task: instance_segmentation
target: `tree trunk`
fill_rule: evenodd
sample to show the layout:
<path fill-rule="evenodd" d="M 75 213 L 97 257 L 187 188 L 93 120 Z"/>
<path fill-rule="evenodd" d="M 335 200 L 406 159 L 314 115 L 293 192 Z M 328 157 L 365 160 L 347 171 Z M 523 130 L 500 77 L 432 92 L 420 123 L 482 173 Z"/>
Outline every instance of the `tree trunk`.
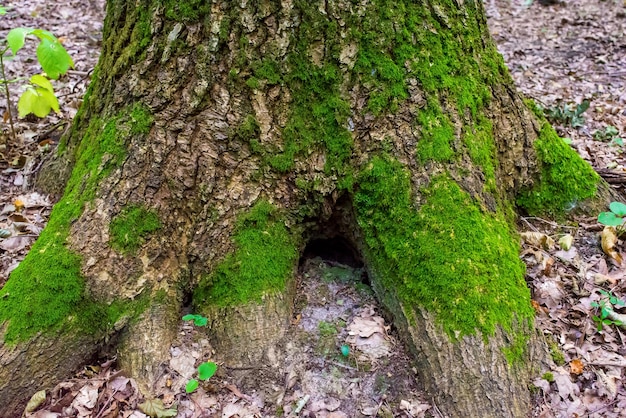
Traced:
<path fill-rule="evenodd" d="M 14 416 L 33 392 L 50 386 L 106 347 L 115 346 L 122 366 L 150 390 L 175 336 L 184 302 L 192 298 L 193 310 L 210 317 L 209 335 L 225 365 L 253 367 L 262 363 L 289 324 L 298 258 L 310 239 L 342 237 L 360 251 L 378 298 L 386 305 L 415 357 L 420 377 L 439 408 L 450 417 L 528 417 L 531 404 L 527 384 L 543 354 L 541 341 L 534 336 L 532 310 L 514 226 L 516 210 L 559 216 L 569 206 L 598 201 L 599 178 L 519 97 L 490 38 L 481 1 L 328 0 L 198 1 L 108 0 L 101 59 L 73 128 L 59 146 L 58 158 L 44 170 L 38 182 L 50 190 L 63 178 L 64 192 L 39 240 L 0 292 L 0 403 L 3 417 Z"/>

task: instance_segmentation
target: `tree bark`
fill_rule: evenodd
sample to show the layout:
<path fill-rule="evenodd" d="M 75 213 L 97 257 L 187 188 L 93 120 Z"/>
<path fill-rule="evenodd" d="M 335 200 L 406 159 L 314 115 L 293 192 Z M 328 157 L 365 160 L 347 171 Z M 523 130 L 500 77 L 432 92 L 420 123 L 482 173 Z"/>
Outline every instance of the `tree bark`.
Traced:
<path fill-rule="evenodd" d="M 210 317 L 209 335 L 227 366 L 255 366 L 264 360 L 289 323 L 298 258 L 310 238 L 342 236 L 360 251 L 378 297 L 394 315 L 395 322 L 414 354 L 420 377 L 440 409 L 448 416 L 528 417 L 531 400 L 526 386 L 545 350 L 533 331 L 533 319 L 514 227 L 515 209 L 558 215 L 569 204 L 594 201 L 600 179 L 521 100 L 488 34 L 481 1 L 432 0 L 423 2 L 374 0 L 161 2 L 108 0 L 101 60 L 71 132 L 60 145 L 57 159 L 44 170 L 38 183 L 49 190 L 66 189 L 39 241 L 0 292 L 0 404 L 8 405 L 0 416 L 11 416 L 21 409 L 30 394 L 70 374 L 72 367 L 96 355 L 106 341 L 116 341 L 121 365 L 150 391 L 175 335 L 184 301 L 192 297 L 194 310 Z M 63 307 L 56 316 L 25 305 Z M 47 367 L 39 366 L 44 341 Z M 46 268 L 50 265 L 69 266 L 61 271 Z M 560 178 L 550 170 L 559 166 Z"/>

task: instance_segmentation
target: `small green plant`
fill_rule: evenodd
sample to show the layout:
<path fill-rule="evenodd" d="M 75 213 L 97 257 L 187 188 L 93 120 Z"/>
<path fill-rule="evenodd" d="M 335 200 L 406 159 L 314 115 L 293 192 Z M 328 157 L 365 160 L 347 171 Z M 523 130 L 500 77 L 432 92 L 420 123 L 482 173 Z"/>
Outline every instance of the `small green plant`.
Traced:
<path fill-rule="evenodd" d="M 189 314 L 184 316 L 181 318 L 185 321 L 193 321 L 194 325 L 199 327 L 207 325 L 208 319 L 205 317 L 201 315 L 195 314 Z"/>
<path fill-rule="evenodd" d="M 551 372 L 547 372 L 542 375 L 542 379 L 546 380 L 547 382 L 552 383 L 555 381 L 554 374 Z"/>
<path fill-rule="evenodd" d="M 611 202 L 609 206 L 610 212 L 603 212 L 598 215 L 598 222 L 606 226 L 611 226 L 616 227 L 617 235 L 621 235 L 622 232 L 624 232 L 624 224 L 626 220 L 626 204 L 619 202 Z"/>
<path fill-rule="evenodd" d="M 609 142 L 614 145 L 623 146 L 624 144 L 624 139 L 619 136 L 619 132 L 617 128 L 611 125 L 610 125 L 600 130 L 596 130 L 593 134 L 594 139 L 600 141 L 605 142 Z"/>
<path fill-rule="evenodd" d="M 611 319 L 610 317 L 613 312 L 614 307 L 621 307 L 626 306 L 626 302 L 609 292 L 600 289 L 600 293 L 605 297 L 598 302 L 592 302 L 591 307 L 598 309 L 600 315 L 594 315 L 592 319 L 596 325 L 598 331 L 602 331 L 604 326 L 617 325 L 622 325 L 622 321 Z"/>
<path fill-rule="evenodd" d="M 199 384 L 199 380 L 204 381 L 210 379 L 216 372 L 218 367 L 215 362 L 205 362 L 198 366 L 197 371 L 198 375 L 198 379 L 193 378 L 188 381 L 185 387 L 186 393 L 192 393 L 198 388 Z M 207 318 L 201 315 L 195 314 L 189 314 L 182 317 L 183 321 L 193 321 L 195 326 L 206 326 L 208 322 Z"/>
<path fill-rule="evenodd" d="M 216 373 L 217 369 L 217 364 L 213 362 L 204 362 L 197 368 L 198 374 L 198 379 L 204 381 L 210 378 Z M 190 379 L 187 383 L 185 389 L 186 393 L 193 393 L 197 389 L 199 385 L 199 381 L 196 379 Z"/>
<path fill-rule="evenodd" d="M 36 57 L 45 74 L 34 75 L 30 78 L 25 90 L 18 101 L 18 113 L 21 118 L 32 113 L 39 117 L 45 117 L 53 110 L 59 113 L 59 104 L 50 79 L 55 80 L 72 68 L 74 64 L 70 56 L 57 38 L 50 32 L 45 30 L 19 27 L 10 30 L 0 47 L 0 82 L 4 85 L 7 104 L 7 110 L 12 136 L 15 140 L 16 137 L 11 109 L 11 102 L 9 88 L 9 83 L 23 80 L 23 78 L 8 80 L 5 73 L 5 61 L 14 58 L 19 50 L 24 46 L 27 37 L 32 36 L 38 39 L 39 43 L 36 50 Z M 0 6 L 0 15 L 5 15 L 6 9 Z"/>
<path fill-rule="evenodd" d="M 544 109 L 544 114 L 552 123 L 568 125 L 574 128 L 582 127 L 584 123 L 584 118 L 582 115 L 589 107 L 591 103 L 587 100 L 583 100 L 581 103 L 575 106 L 571 104 L 556 105 L 552 107 Z"/>

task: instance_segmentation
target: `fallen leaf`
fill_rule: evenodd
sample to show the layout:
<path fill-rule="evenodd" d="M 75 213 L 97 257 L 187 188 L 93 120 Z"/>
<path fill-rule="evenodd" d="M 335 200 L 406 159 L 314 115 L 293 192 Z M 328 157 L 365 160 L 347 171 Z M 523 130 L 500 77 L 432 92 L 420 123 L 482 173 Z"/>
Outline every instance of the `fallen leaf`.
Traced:
<path fill-rule="evenodd" d="M 523 241 L 530 245 L 543 248 L 547 250 L 553 248 L 555 244 L 554 240 L 547 235 L 543 233 L 537 232 L 524 232 L 519 235 L 522 237 Z"/>
<path fill-rule="evenodd" d="M 32 395 L 25 408 L 24 412 L 29 413 L 33 412 L 34 411 L 45 402 L 46 398 L 46 392 L 45 390 L 41 390 Z"/>
<path fill-rule="evenodd" d="M 236 403 L 232 403 L 225 406 L 222 410 L 222 418 L 229 418 L 234 416 L 238 416 L 243 417 L 252 416 L 249 410 L 242 405 Z"/>
<path fill-rule="evenodd" d="M 419 416 L 424 416 L 423 413 L 432 407 L 428 404 L 417 402 L 410 402 L 405 400 L 401 400 L 400 405 L 400 409 L 406 411 L 414 417 Z"/>
<path fill-rule="evenodd" d="M 618 239 L 615 228 L 614 227 L 606 226 L 603 230 L 601 234 L 601 244 L 603 251 L 621 265 L 622 261 L 622 258 L 619 252 L 615 249 Z"/>
<path fill-rule="evenodd" d="M 602 369 L 597 369 L 596 374 L 598 378 L 597 382 L 600 390 L 600 392 L 605 392 L 609 394 L 612 399 L 617 395 L 617 384 L 616 380 L 621 377 L 605 373 Z"/>
<path fill-rule="evenodd" d="M 582 374 L 583 370 L 584 370 L 584 366 L 583 362 L 579 359 L 575 359 L 570 362 L 570 373 L 578 375 Z"/>
<path fill-rule="evenodd" d="M 617 283 L 616 279 L 610 276 L 599 273 L 594 273 L 596 274 L 593 274 L 594 283 L 598 285 L 608 282 L 613 285 Z"/>
<path fill-rule="evenodd" d="M 149 399 L 144 402 L 138 405 L 138 408 L 144 413 L 149 416 L 154 418 L 158 418 L 175 417 L 177 414 L 177 410 L 175 407 L 171 408 L 166 408 L 163 403 L 162 399 Z"/>
<path fill-rule="evenodd" d="M 568 251 L 571 247 L 573 243 L 573 237 L 571 234 L 567 234 L 559 239 L 558 244 L 559 242 L 559 245 L 563 250 Z"/>
<path fill-rule="evenodd" d="M 21 211 L 24 207 L 25 206 L 23 200 L 16 198 L 13 203 L 14 206 L 16 211 Z"/>
<path fill-rule="evenodd" d="M 0 241 L 0 249 L 12 252 L 21 250 L 29 245 L 32 239 L 26 236 L 13 236 Z"/>

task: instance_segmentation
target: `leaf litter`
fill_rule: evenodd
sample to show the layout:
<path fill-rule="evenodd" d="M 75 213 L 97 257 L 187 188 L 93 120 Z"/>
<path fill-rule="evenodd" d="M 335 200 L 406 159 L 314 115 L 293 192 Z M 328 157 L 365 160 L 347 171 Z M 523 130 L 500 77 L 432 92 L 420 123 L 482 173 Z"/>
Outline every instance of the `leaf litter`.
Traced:
<path fill-rule="evenodd" d="M 336 267 L 319 260 L 302 271 L 307 281 L 307 291 L 298 293 L 307 300 L 290 328 L 290 340 L 283 348 L 288 355 L 283 365 L 253 378 L 222 368 L 193 394 L 183 394 L 186 381 L 194 374 L 197 365 L 218 355 L 191 324 L 181 324 L 181 343 L 171 348 L 171 359 L 157 389 L 158 398 L 145 398 L 133 380 L 114 368 L 114 359 L 82 369 L 72 380 L 59 383 L 54 389 L 34 394 L 25 417 L 47 418 L 75 416 L 122 417 L 171 416 L 174 410 L 181 417 L 220 416 L 275 416 L 278 406 L 286 416 L 344 417 L 359 413 L 366 416 L 441 416 L 420 390 L 408 357 L 375 301 L 336 274 Z M 537 316 L 536 324 L 548 340 L 555 365 L 533 381 L 535 401 L 533 417 L 626 417 L 624 320 L 626 311 L 618 306 L 606 318 L 616 322 L 599 330 L 597 317 L 607 294 L 623 299 L 626 294 L 623 260 L 624 242 L 618 237 L 603 237 L 595 218 L 579 219 L 576 227 L 523 217 L 519 226 L 524 238 L 522 254 Z M 623 191 L 626 175 L 623 147 L 617 139 L 626 135 L 626 50 L 623 41 L 626 30 L 626 14 L 623 2 L 586 0 L 555 3 L 547 7 L 525 0 L 484 0 L 491 31 L 519 89 L 547 110 L 591 101 L 581 126 L 555 125 L 559 133 L 616 189 Z M 43 27 L 58 35 L 78 66 L 56 86 L 63 114 L 40 120 L 28 118 L 16 121 L 20 144 L 9 152 L 0 148 L 0 286 L 4 283 L 46 224 L 54 199 L 32 191 L 32 179 L 41 162 L 68 126 L 80 103 L 99 52 L 104 2 L 26 0 L 0 20 L 0 33 L 17 26 Z M 38 74 L 35 62 L 19 59 L 9 62 L 8 74 Z M 17 85 L 11 85 L 13 97 L 19 93 Z"/>

